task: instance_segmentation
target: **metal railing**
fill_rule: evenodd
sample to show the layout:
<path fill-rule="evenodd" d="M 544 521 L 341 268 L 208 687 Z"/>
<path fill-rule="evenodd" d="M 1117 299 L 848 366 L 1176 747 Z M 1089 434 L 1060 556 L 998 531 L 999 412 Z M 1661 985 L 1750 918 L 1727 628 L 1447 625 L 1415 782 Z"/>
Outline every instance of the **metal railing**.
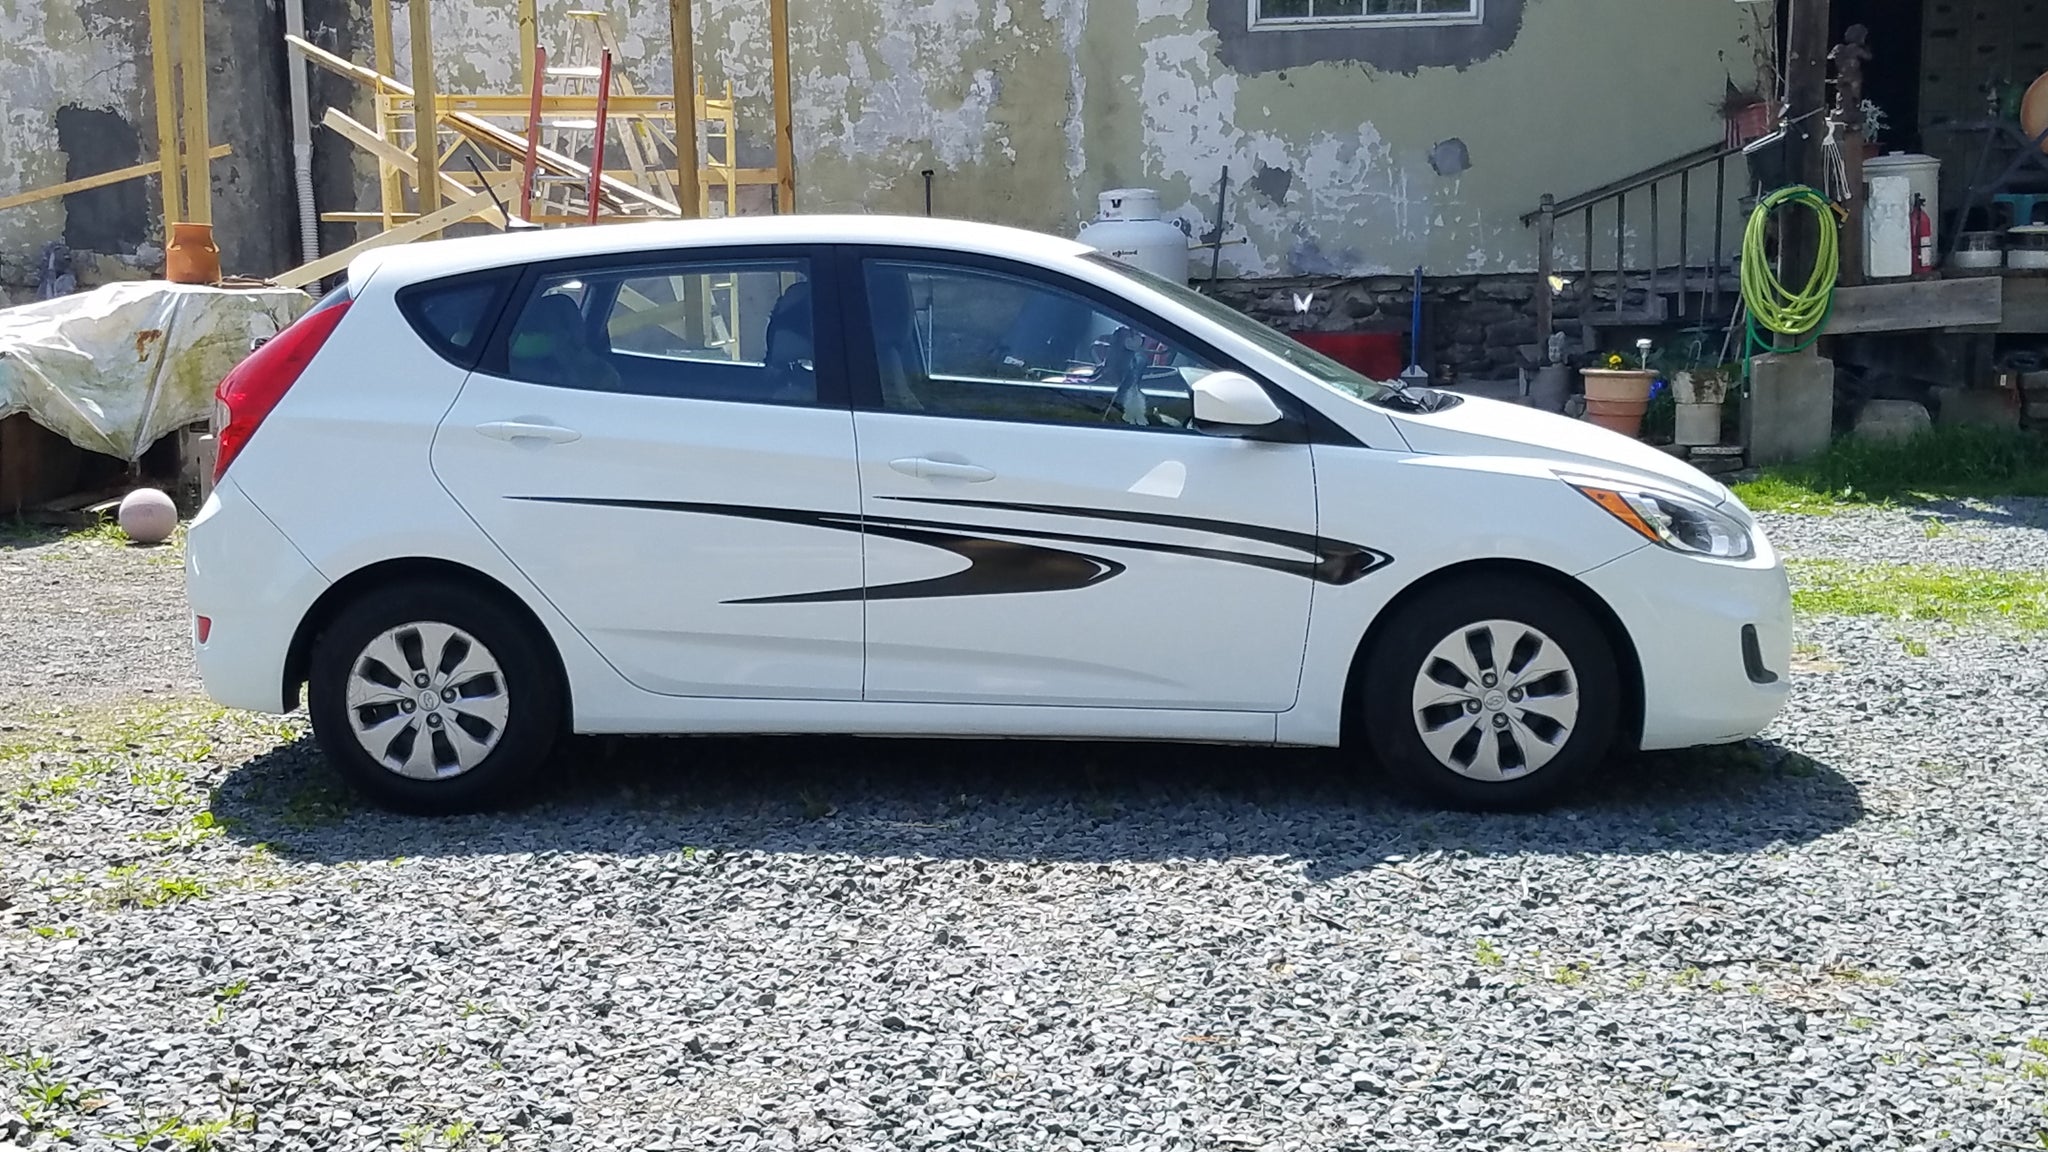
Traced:
<path fill-rule="evenodd" d="M 1741 163 L 1742 149 L 1716 142 L 1562 201 L 1545 193 L 1537 209 L 1520 217 L 1524 225 L 1538 228 L 1537 308 L 1539 329 L 1546 341 L 1552 329 L 1553 290 L 1559 223 L 1576 220 L 1583 234 L 1582 288 L 1579 294 L 1581 323 L 1660 319 L 1653 314 L 1660 296 L 1676 291 L 1680 316 L 1692 314 L 1693 295 L 1697 290 L 1697 316 L 1702 323 L 1720 311 L 1723 295 L 1722 279 L 1736 264 L 1727 226 L 1730 185 L 1729 161 L 1738 161 L 1734 180 L 1738 195 L 1747 194 L 1748 170 Z M 1675 181 L 1678 200 L 1676 286 L 1665 275 L 1663 218 L 1665 192 Z M 1648 211 L 1647 243 L 1634 245 L 1636 256 L 1648 256 L 1632 268 L 1628 229 L 1630 196 L 1646 194 Z M 1705 181 L 1705 169 L 1712 168 L 1712 192 L 1705 211 L 1712 217 L 1711 242 L 1703 254 L 1698 242 L 1707 230 L 1696 226 L 1694 184 Z M 1644 315 L 1631 315 L 1626 307 L 1632 277 L 1648 276 Z M 1595 308 L 1594 293 L 1604 272 L 1614 287 L 1614 308 Z M 1595 261 L 1605 253 L 1607 234 L 1600 230 L 1602 216 L 1611 222 L 1612 264 L 1603 269 Z M 1600 211 L 1611 203 L 1611 215 Z"/>

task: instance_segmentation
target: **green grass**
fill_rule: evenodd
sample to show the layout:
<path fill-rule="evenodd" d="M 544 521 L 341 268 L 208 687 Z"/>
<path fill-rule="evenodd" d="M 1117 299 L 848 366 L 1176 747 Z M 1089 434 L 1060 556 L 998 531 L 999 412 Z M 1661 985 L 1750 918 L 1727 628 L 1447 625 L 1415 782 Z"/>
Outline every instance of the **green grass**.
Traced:
<path fill-rule="evenodd" d="M 1766 470 L 1755 479 L 1733 486 L 1736 493 L 1751 510 L 1825 514 L 1853 505 L 1947 497 L 2048 496 L 2048 438 L 2027 431 L 1944 426 L 1902 443 L 1888 444 L 1842 439 L 1811 460 Z"/>
<path fill-rule="evenodd" d="M 1962 625 L 1997 621 L 2025 632 L 2048 631 L 2048 573 L 1889 564 L 1854 564 L 1837 561 L 1788 561 L 1795 610 L 1805 614 L 1871 616 Z"/>
<path fill-rule="evenodd" d="M 1497 968 L 1504 964 L 1504 958 L 1495 945 L 1485 939 L 1479 939 L 1476 944 L 1474 950 L 1474 959 L 1480 966 Z"/>

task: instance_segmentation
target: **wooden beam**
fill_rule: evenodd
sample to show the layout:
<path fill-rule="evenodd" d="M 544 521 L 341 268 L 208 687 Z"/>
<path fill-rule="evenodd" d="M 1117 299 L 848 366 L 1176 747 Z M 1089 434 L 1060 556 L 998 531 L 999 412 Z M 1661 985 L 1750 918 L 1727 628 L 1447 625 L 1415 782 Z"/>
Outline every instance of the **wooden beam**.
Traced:
<path fill-rule="evenodd" d="M 351 143 L 369 152 L 383 164 L 387 164 L 410 180 L 415 180 L 416 160 L 414 154 L 383 137 L 338 109 L 330 107 L 323 116 L 322 123 Z M 453 198 L 465 197 L 472 189 L 464 181 L 447 172 L 437 171 L 442 190 Z"/>
<path fill-rule="evenodd" d="M 435 101 L 442 113 L 465 111 L 483 115 L 525 118 L 530 110 L 530 98 L 517 95 L 470 93 L 440 93 Z M 607 104 L 607 117 L 666 120 L 672 115 L 672 98 L 666 94 L 644 94 L 615 91 Z M 544 114 L 594 116 L 596 101 L 595 92 L 581 94 L 567 93 L 542 94 L 541 107 Z M 408 98 L 393 101 L 398 108 L 409 111 L 414 102 Z M 615 52 L 615 60 L 626 59 L 621 52 Z"/>
<path fill-rule="evenodd" d="M 163 221 L 163 236 L 170 236 L 169 222 L 184 218 L 181 179 L 183 164 L 179 150 L 177 126 L 178 104 L 174 72 L 175 43 L 170 0 L 149 0 L 148 15 L 150 26 L 154 99 Z"/>
<path fill-rule="evenodd" d="M 360 82 L 379 92 L 410 99 L 415 94 L 411 87 L 390 77 L 330 53 L 299 37 L 286 36 L 287 44 L 317 65 Z M 523 158 L 526 150 L 526 136 L 498 127 L 468 112 L 448 112 L 440 118 L 470 140 L 510 156 Z M 627 182 L 607 176 L 603 182 L 603 189 L 620 202 L 633 202 L 668 216 L 679 215 L 677 206 Z M 588 176 L 588 166 L 545 147 L 537 149 L 537 158 L 541 167 L 557 174 L 583 178 Z"/>
<path fill-rule="evenodd" d="M 534 85 L 536 49 L 538 45 L 536 0 L 518 0 L 516 19 L 519 44 L 519 74 L 521 79 L 520 99 L 530 98 Z M 529 122 L 524 125 L 525 131 L 532 134 L 539 126 Z"/>
<path fill-rule="evenodd" d="M 149 161 L 114 170 L 0 198 L 0 210 L 11 208 L 135 179 L 158 173 L 163 166 L 157 161 Z M 208 159 L 217 159 L 231 154 L 231 146 L 223 144 L 211 148 L 207 154 Z"/>
<path fill-rule="evenodd" d="M 1869 332 L 1880 332 L 2000 324 L 2004 312 L 2002 279 L 1997 276 L 1972 277 L 1873 284 L 1838 288 L 1826 334 L 1832 336 Z"/>
<path fill-rule="evenodd" d="M 390 0 L 370 0 L 373 29 L 374 58 L 377 72 L 394 76 L 397 70 Z M 403 186 L 397 170 L 380 162 L 379 167 L 380 204 L 384 217 L 385 228 L 391 226 L 399 209 L 403 207 Z M 372 94 L 376 105 L 378 130 L 380 135 L 388 130 L 391 122 L 389 97 L 380 91 Z"/>
<path fill-rule="evenodd" d="M 1786 0 L 1790 18 L 1785 31 L 1785 68 L 1788 93 L 1786 115 L 1790 121 L 1787 145 L 1794 160 L 1791 180 L 1818 188 L 1824 187 L 1827 162 L 1824 147 L 1827 125 L 1828 54 L 1832 46 L 1830 34 L 1830 0 Z M 1783 280 L 1792 284 L 1804 283 L 1818 251 L 1817 223 L 1809 212 L 1782 215 Z"/>
<path fill-rule="evenodd" d="M 435 143 L 438 136 L 438 121 L 429 7 L 428 0 L 408 0 L 411 42 L 412 74 L 415 102 L 413 118 L 415 132 L 416 192 L 421 213 L 431 216 L 441 203 L 439 175 L 439 154 Z"/>
<path fill-rule="evenodd" d="M 789 43 L 788 0 L 769 0 L 770 25 L 778 198 L 777 211 L 792 212 L 796 210 Z M 728 213 L 735 207 L 728 205 Z"/>
<path fill-rule="evenodd" d="M 208 121 L 208 70 L 205 44 L 203 0 L 189 0 L 179 24 L 181 47 L 180 71 L 183 91 L 183 137 L 181 155 L 185 165 L 185 217 L 188 222 L 211 224 L 211 185 L 208 156 L 210 140 Z"/>
<path fill-rule="evenodd" d="M 670 0 L 669 9 L 672 56 L 672 93 L 675 120 L 676 182 L 676 199 L 682 215 L 692 218 L 698 214 L 700 191 L 698 168 L 698 128 L 691 0 Z"/>
<path fill-rule="evenodd" d="M 480 216 L 504 228 L 504 217 L 497 212 L 491 192 L 479 192 L 440 209 L 367 238 L 351 246 L 281 274 L 272 280 L 281 287 L 300 288 L 346 269 L 356 256 L 376 248 L 418 240 L 434 235 L 447 226 Z"/>

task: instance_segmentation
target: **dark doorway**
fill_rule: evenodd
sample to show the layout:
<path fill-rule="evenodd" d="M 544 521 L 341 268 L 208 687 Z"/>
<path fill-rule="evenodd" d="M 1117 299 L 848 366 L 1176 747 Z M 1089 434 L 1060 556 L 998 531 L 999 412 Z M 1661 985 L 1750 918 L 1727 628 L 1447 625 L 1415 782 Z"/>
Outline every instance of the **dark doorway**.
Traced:
<path fill-rule="evenodd" d="M 116 253 L 131 250 L 145 239 L 148 229 L 147 183 L 139 178 L 70 194 L 63 199 L 66 212 L 64 242 L 74 250 Z M 66 155 L 66 180 L 73 180 L 131 166 L 140 161 L 137 131 L 119 113 L 112 110 L 67 106 L 57 109 L 55 120 L 59 147 Z"/>

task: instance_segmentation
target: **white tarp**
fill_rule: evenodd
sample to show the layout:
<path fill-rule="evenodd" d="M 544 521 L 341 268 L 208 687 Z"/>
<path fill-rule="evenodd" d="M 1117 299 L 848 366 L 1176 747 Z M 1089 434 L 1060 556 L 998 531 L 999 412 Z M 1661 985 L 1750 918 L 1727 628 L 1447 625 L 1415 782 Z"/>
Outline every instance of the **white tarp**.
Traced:
<path fill-rule="evenodd" d="M 140 281 L 113 283 L 85 292 L 0 310 L 0 419 L 21 412 L 82 448 L 132 462 L 165 433 L 209 417 L 214 389 L 229 370 L 249 353 L 252 341 L 272 337 L 314 303 L 304 292 L 278 288 L 230 289 Z"/>

